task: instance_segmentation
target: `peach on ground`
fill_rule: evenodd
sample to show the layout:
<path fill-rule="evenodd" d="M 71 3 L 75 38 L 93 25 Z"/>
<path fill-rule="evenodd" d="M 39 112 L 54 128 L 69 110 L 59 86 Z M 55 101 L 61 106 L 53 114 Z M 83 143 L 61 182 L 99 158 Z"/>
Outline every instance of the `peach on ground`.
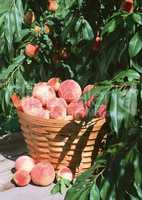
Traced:
<path fill-rule="evenodd" d="M 66 80 L 62 82 L 59 88 L 58 93 L 59 97 L 61 97 L 65 99 L 67 103 L 71 103 L 70 102 L 79 100 L 80 96 L 81 96 L 82 92 L 80 85 L 75 81 L 71 79 L 67 80 Z"/>
<path fill-rule="evenodd" d="M 60 167 L 60 168 L 57 173 L 57 180 L 61 178 L 66 179 L 70 181 L 74 180 L 73 179 L 73 174 L 70 168 L 66 167 L 67 166 L 64 166 Z"/>
<path fill-rule="evenodd" d="M 37 185 L 43 186 L 47 186 L 51 184 L 51 182 L 52 184 L 55 178 L 55 172 L 54 168 L 52 164 L 48 162 L 41 162 L 37 164 L 36 164 L 32 171 L 31 170 L 31 174 L 32 182 Z"/>
<path fill-rule="evenodd" d="M 18 157 L 15 162 L 15 168 L 18 172 L 18 170 L 22 170 L 26 171 L 30 173 L 35 165 L 35 164 L 34 160 L 30 157 L 25 155 Z"/>
<path fill-rule="evenodd" d="M 20 170 L 16 171 L 13 177 L 13 180 L 17 186 L 22 186 L 20 187 L 28 185 L 31 181 L 31 177 L 29 173 L 27 171 L 23 170 Z"/>
<path fill-rule="evenodd" d="M 54 90 L 51 86 L 49 86 L 47 82 L 40 82 L 36 84 L 35 84 L 33 88 L 32 95 L 34 97 L 40 100 L 43 106 L 46 106 L 47 102 L 56 97 L 56 94 Z"/>
<path fill-rule="evenodd" d="M 24 113 L 34 116 L 42 117 L 43 115 L 43 111 L 42 104 L 39 99 L 32 97 L 26 96 L 28 97 L 24 97 L 21 101 L 21 106 Z"/>

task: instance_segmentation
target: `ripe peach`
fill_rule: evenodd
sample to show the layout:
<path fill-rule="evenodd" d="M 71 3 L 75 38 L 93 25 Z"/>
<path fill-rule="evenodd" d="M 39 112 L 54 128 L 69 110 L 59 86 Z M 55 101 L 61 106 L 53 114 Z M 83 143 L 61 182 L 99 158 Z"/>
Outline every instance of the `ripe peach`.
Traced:
<path fill-rule="evenodd" d="M 67 111 L 68 115 L 72 115 L 73 117 L 73 119 L 78 120 L 84 119 L 86 117 L 87 113 L 87 108 L 84 107 L 86 106 L 84 106 L 82 101 L 81 100 L 77 102 L 71 102 L 68 106 Z"/>
<path fill-rule="evenodd" d="M 85 87 L 83 90 L 83 94 L 84 94 L 90 91 L 90 90 L 95 86 L 90 84 L 86 86 Z M 86 101 L 86 106 L 89 108 L 90 107 L 93 100 L 94 100 L 94 96 L 91 96 L 87 102 Z"/>
<path fill-rule="evenodd" d="M 50 112 L 50 118 L 55 119 L 64 119 L 66 116 L 67 109 L 67 105 L 64 99 L 62 98 L 55 98 L 53 99 L 49 101 L 48 100 L 47 107 Z"/>
<path fill-rule="evenodd" d="M 48 0 L 48 10 L 54 12 L 58 9 L 58 4 L 56 0 Z"/>
<path fill-rule="evenodd" d="M 62 82 L 59 88 L 58 93 L 59 97 L 61 97 L 65 99 L 67 103 L 71 103 L 70 102 L 79 100 L 80 96 L 81 96 L 82 92 L 81 88 L 79 84 L 73 80 L 69 79 L 70 80 L 66 80 Z"/>
<path fill-rule="evenodd" d="M 65 119 L 66 117 L 66 108 L 62 106 L 58 105 L 53 107 L 52 107 L 50 111 L 50 118 L 53 119 Z"/>
<path fill-rule="evenodd" d="M 52 77 L 54 78 L 49 79 L 47 83 L 56 91 L 58 91 L 58 90 L 60 86 L 61 81 L 60 78 L 56 77 Z"/>
<path fill-rule="evenodd" d="M 47 106 L 48 110 L 50 110 L 54 107 L 57 106 L 61 106 L 67 108 L 67 106 L 66 102 L 63 98 L 59 98 L 55 97 L 57 98 L 51 99 L 51 100 L 47 102 Z"/>
<path fill-rule="evenodd" d="M 33 57 L 37 56 L 37 55 L 39 51 L 39 46 L 38 45 L 34 45 L 29 43 L 29 44 L 26 45 L 25 49 L 25 53 L 27 56 L 32 58 Z"/>
<path fill-rule="evenodd" d="M 31 173 L 31 177 L 34 184 L 42 186 L 47 186 L 52 183 L 53 183 L 53 182 L 55 178 L 55 172 L 54 168 L 51 163 L 47 162 L 41 162 L 37 164 L 36 164 L 34 168 L 32 169 Z"/>
<path fill-rule="evenodd" d="M 66 179 L 70 181 L 74 180 L 73 179 L 73 174 L 71 170 L 69 170 L 71 169 L 65 166 L 63 166 L 58 170 L 57 175 L 57 180 L 62 179 L 60 178 Z"/>
<path fill-rule="evenodd" d="M 25 155 L 18 157 L 15 162 L 15 166 L 16 170 L 23 170 L 28 172 L 29 173 L 30 173 L 35 164 L 34 160 L 30 157 Z"/>
<path fill-rule="evenodd" d="M 37 116 L 42 117 L 43 115 L 43 110 L 42 105 L 39 99 L 35 99 L 37 98 L 26 96 L 28 97 L 24 97 L 21 101 L 21 106 L 24 112 L 25 113 L 33 116 Z"/>
<path fill-rule="evenodd" d="M 22 186 L 20 187 L 25 186 L 29 184 L 31 180 L 31 176 L 30 175 L 27 171 L 23 170 L 19 170 L 14 174 L 13 179 L 14 183 L 15 182 L 17 186 Z"/>
<path fill-rule="evenodd" d="M 40 82 L 36 84 L 34 85 L 36 86 L 34 86 L 32 94 L 33 96 L 34 97 L 40 100 L 43 106 L 44 106 L 48 103 L 47 102 L 56 97 L 56 94 L 54 90 L 51 86 L 49 86 L 47 82 Z"/>
<path fill-rule="evenodd" d="M 121 9 L 125 11 L 130 13 L 133 12 L 134 8 L 134 0 L 123 0 L 121 4 Z"/>

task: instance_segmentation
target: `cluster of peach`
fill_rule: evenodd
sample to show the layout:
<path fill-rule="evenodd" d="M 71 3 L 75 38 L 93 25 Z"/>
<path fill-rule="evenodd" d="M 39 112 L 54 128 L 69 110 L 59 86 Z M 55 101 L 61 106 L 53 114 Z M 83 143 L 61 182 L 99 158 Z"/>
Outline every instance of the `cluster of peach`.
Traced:
<path fill-rule="evenodd" d="M 93 100 L 94 100 L 94 96 L 91 96 L 89 100 L 84 104 L 82 99 L 81 101 L 81 95 L 91 90 L 94 86 L 95 85 L 88 85 L 82 90 L 79 84 L 75 81 L 71 79 L 61 82 L 59 78 L 52 78 L 47 82 L 40 82 L 34 85 L 32 92 L 32 96 L 28 96 L 23 98 L 20 100 L 16 95 L 12 95 L 12 99 L 13 103 L 17 109 L 29 115 L 34 116 L 41 118 L 48 119 L 54 119 L 75 120 L 80 120 L 84 119 L 87 115 L 89 109 Z M 105 105 L 102 105 L 99 110 L 97 115 L 100 117 L 105 117 L 106 113 L 106 109 Z"/>
<path fill-rule="evenodd" d="M 43 162 L 35 163 L 35 161 L 29 156 L 24 155 L 17 158 L 17 160 L 15 162 L 15 168 L 16 172 L 14 174 L 12 179 L 14 183 L 18 186 L 25 186 L 29 184 L 32 181 L 33 184 L 41 186 L 47 186 L 54 182 L 55 178 L 56 178 L 57 181 L 61 179 L 65 179 L 71 182 L 73 180 L 73 176 L 72 172 L 68 167 L 64 166 L 60 167 L 60 168 L 56 173 L 53 166 L 50 162 Z"/>

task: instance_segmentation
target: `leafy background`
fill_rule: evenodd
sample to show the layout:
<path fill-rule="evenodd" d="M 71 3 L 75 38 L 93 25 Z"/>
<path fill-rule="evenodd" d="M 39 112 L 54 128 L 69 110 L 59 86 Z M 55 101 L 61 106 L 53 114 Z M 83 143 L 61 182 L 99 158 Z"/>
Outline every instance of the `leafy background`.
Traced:
<path fill-rule="evenodd" d="M 38 0 L 10 0 L 4 1 L 0 0 L 0 95 L 0 133 L 19 131 L 19 128 L 14 110 L 9 97 L 15 92 L 22 97 L 30 93 L 33 84 L 40 80 L 44 81 L 53 76 L 59 76 L 63 80 L 68 78 L 72 78 L 79 82 L 82 87 L 89 83 L 95 83 L 96 87 L 87 94 L 83 96 L 84 100 L 88 99 L 90 95 L 95 94 L 95 103 L 89 113 L 90 118 L 92 109 L 96 111 L 103 102 L 107 105 L 108 117 L 108 121 L 111 131 L 111 137 L 106 145 L 106 149 L 103 154 L 96 159 L 93 167 L 88 171 L 80 176 L 66 195 L 67 200 L 83 200 L 88 199 L 92 200 L 129 199 L 133 200 L 142 199 L 142 180 L 141 171 L 142 161 L 141 156 L 142 150 L 141 146 L 142 136 L 142 40 L 142 0 L 134 0 L 134 11 L 130 13 L 120 10 L 121 1 L 113 0 L 71 0 L 58 0 L 59 9 L 55 12 L 48 11 L 47 0 L 40 1 Z M 39 46 L 39 54 L 34 58 L 30 58 L 24 54 L 26 43 L 32 43 Z M 25 16 L 29 9 L 33 11 L 35 18 L 32 23 L 28 24 L 25 21 Z M 95 45 L 96 37 L 99 34 L 101 42 L 97 49 Z M 45 25 L 49 27 L 49 31 L 45 31 Z"/>

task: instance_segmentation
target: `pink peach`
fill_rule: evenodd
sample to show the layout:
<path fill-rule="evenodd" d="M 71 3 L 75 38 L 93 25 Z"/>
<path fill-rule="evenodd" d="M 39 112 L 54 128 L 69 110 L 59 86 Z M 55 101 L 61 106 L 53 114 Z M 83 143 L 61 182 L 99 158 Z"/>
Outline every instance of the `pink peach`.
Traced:
<path fill-rule="evenodd" d="M 71 103 L 70 102 L 79 100 L 80 97 L 82 93 L 81 87 L 80 86 L 76 81 L 72 80 L 68 79 L 70 80 L 66 80 L 62 82 L 59 88 L 58 93 L 59 97 L 61 97 L 65 99 L 67 103 Z"/>
<path fill-rule="evenodd" d="M 30 157 L 28 156 L 23 155 L 23 156 L 18 157 L 16 161 L 15 162 L 15 169 L 18 170 L 24 170 L 30 173 L 35 164 L 34 160 Z"/>
<path fill-rule="evenodd" d="M 42 105 L 39 99 L 35 99 L 37 98 L 26 96 L 28 97 L 24 97 L 21 101 L 21 106 L 24 113 L 34 116 L 39 116 L 39 117 L 43 116 L 43 110 Z"/>
<path fill-rule="evenodd" d="M 49 84 L 47 85 L 50 85 L 55 91 L 59 91 L 58 90 L 60 86 L 61 82 L 60 78 L 56 77 L 52 77 L 54 78 L 49 79 L 47 83 Z"/>
<path fill-rule="evenodd" d="M 79 101 L 70 103 L 68 106 L 67 111 L 68 115 L 72 115 L 75 120 L 80 120 L 86 117 L 87 113 L 87 108 L 84 107 L 86 106 L 84 106 L 82 101 L 81 100 Z"/>
<path fill-rule="evenodd" d="M 33 89 L 32 96 L 40 100 L 43 106 L 45 106 L 47 102 L 56 97 L 56 94 L 54 90 L 51 86 L 49 86 L 47 82 L 40 82 L 36 84 L 35 85 Z"/>
<path fill-rule="evenodd" d="M 41 162 L 37 164 L 36 164 L 32 171 L 31 172 L 31 177 L 34 184 L 42 186 L 47 186 L 51 184 L 51 182 L 52 184 L 55 178 L 55 172 L 54 168 L 51 163 L 47 162 Z"/>
<path fill-rule="evenodd" d="M 71 169 L 65 166 L 63 166 L 58 170 L 57 175 L 57 180 L 63 178 L 64 179 L 68 179 L 66 180 L 72 181 L 73 179 L 73 174 L 71 170 L 69 170 Z"/>
<path fill-rule="evenodd" d="M 13 179 L 14 183 L 15 182 L 17 186 L 22 186 L 20 187 L 25 186 L 29 184 L 31 180 L 31 176 L 30 175 L 27 171 L 23 170 L 19 170 L 14 174 Z"/>

